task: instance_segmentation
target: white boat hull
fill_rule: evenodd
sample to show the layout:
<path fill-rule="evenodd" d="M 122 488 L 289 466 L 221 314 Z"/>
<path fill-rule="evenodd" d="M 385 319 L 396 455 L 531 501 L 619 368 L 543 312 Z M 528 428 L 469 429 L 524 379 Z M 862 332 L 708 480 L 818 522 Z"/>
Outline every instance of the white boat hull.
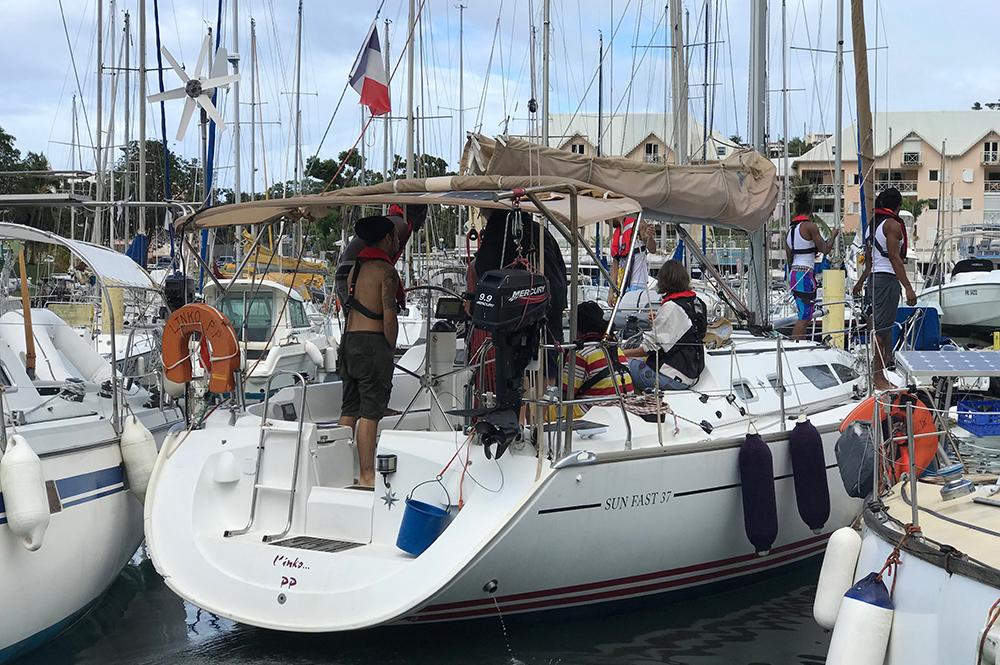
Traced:
<path fill-rule="evenodd" d="M 991 272 L 961 273 L 951 281 L 941 286 L 926 289 L 919 294 L 918 300 L 939 305 L 941 312 L 941 321 L 944 326 L 991 330 L 1000 329 L 1000 309 L 996 305 L 1000 300 L 1000 270 Z"/>

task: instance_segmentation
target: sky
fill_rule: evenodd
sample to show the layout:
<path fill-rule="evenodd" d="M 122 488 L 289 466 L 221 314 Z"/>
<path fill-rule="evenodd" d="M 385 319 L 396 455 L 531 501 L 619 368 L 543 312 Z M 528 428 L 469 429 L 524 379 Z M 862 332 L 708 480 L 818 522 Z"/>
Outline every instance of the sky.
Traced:
<path fill-rule="evenodd" d="M 0 24 L 0 128 L 16 137 L 18 150 L 44 152 L 56 170 L 73 167 L 73 96 L 77 95 L 79 144 L 76 168 L 93 169 L 96 114 L 96 0 L 0 0 L 4 19 Z M 1000 98 L 1000 67 L 992 56 L 1000 1 L 865 0 L 873 111 L 958 110 Z M 604 39 L 604 112 L 662 112 L 670 100 L 663 0 L 551 0 L 550 108 L 552 113 L 596 112 L 599 38 Z M 407 0 L 303 0 L 301 75 L 301 154 L 333 158 L 359 141 L 363 121 L 356 91 L 345 87 L 350 69 L 377 12 L 380 38 L 388 21 L 393 117 L 406 117 L 406 59 L 400 50 L 407 37 Z M 256 188 L 294 177 L 293 127 L 298 3 L 293 0 L 238 0 L 242 189 L 250 189 L 251 109 L 258 116 L 253 145 Z M 532 58 L 532 31 L 541 44 L 543 0 L 461 0 L 464 4 L 464 129 L 491 135 L 529 131 L 528 101 L 534 85 L 541 100 L 540 45 Z M 747 136 L 749 0 L 709 0 L 709 51 L 705 67 L 705 0 L 682 0 L 690 26 L 687 34 L 691 113 L 728 135 Z M 419 108 L 418 150 L 444 158 L 457 169 L 459 156 L 459 0 L 415 0 L 422 13 L 416 37 L 414 106 Z M 790 136 L 834 130 L 836 6 L 835 0 L 800 0 L 785 3 Z M 154 4 L 158 4 L 161 43 L 191 72 L 207 30 L 217 28 L 219 0 L 147 0 L 147 68 L 156 69 Z M 782 2 L 769 1 L 769 138 L 782 137 Z M 104 0 L 106 68 L 121 67 L 124 13 L 131 15 L 132 68 L 137 66 L 139 0 Z M 183 157 L 196 158 L 201 151 L 198 127 L 192 124 L 183 141 L 175 141 L 183 100 L 164 103 L 169 146 Z M 104 131 L 106 140 L 115 77 L 115 145 L 124 142 L 125 75 L 107 73 L 104 80 Z M 850 2 L 846 2 L 844 125 L 855 117 Z M 232 126 L 218 138 L 219 186 L 232 187 L 235 156 Z M 382 170 L 384 121 L 376 119 L 361 142 L 371 168 Z M 223 0 L 221 44 L 233 51 L 233 0 Z M 405 122 L 395 118 L 390 124 L 390 154 L 405 154 Z M 251 22 L 255 24 L 258 104 L 251 107 Z M 131 138 L 137 138 L 138 77 L 130 75 Z M 160 137 L 160 104 L 149 104 L 146 135 Z M 218 102 L 227 121 L 233 117 L 234 90 L 223 94 Z M 174 71 L 164 71 L 167 91 L 181 85 Z M 159 90 L 155 70 L 148 75 L 149 95 Z"/>

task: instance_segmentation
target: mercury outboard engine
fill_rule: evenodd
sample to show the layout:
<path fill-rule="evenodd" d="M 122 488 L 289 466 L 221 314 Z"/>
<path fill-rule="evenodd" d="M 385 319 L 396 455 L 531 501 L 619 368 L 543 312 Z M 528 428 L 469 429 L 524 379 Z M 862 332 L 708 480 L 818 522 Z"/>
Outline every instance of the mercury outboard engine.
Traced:
<path fill-rule="evenodd" d="M 480 419 L 474 426 L 484 445 L 487 458 L 491 457 L 490 445 L 497 444 L 495 455 L 498 459 L 520 431 L 519 417 L 524 389 L 523 373 L 531 361 L 537 356 L 541 332 L 549 304 L 549 285 L 544 275 L 523 270 L 510 268 L 486 272 L 477 282 L 472 309 L 472 325 L 491 333 L 495 356 L 496 386 L 496 405 L 492 409 L 478 410 L 476 414 Z"/>

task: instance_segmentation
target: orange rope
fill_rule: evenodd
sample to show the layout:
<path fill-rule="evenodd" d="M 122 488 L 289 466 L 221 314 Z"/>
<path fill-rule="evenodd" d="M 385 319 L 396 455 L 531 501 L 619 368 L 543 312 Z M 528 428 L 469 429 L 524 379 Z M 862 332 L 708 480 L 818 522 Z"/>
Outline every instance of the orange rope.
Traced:
<path fill-rule="evenodd" d="M 901 548 L 906 540 L 913 534 L 921 531 L 920 527 L 908 523 L 905 526 L 905 532 L 900 541 L 887 558 L 886 562 L 876 577 L 876 581 L 882 581 L 883 573 L 893 578 L 890 590 L 890 598 L 893 597 L 895 585 L 898 578 L 898 567 L 901 563 L 900 555 L 901 553 Z"/>
<path fill-rule="evenodd" d="M 998 599 L 991 607 L 988 614 L 988 621 L 981 637 L 977 657 L 977 665 L 981 665 L 986 638 L 994 625 L 1000 616 L 1000 599 Z"/>

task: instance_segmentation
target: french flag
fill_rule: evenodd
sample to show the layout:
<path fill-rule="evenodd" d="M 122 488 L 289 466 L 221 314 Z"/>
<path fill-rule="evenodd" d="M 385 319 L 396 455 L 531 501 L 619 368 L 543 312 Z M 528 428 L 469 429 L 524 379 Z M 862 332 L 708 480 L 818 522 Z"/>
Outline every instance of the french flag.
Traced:
<path fill-rule="evenodd" d="M 360 95 L 360 103 L 369 107 L 373 115 L 381 115 L 391 112 L 387 77 L 383 63 L 375 22 L 373 23 L 363 46 L 355 62 L 350 74 L 350 84 Z"/>

